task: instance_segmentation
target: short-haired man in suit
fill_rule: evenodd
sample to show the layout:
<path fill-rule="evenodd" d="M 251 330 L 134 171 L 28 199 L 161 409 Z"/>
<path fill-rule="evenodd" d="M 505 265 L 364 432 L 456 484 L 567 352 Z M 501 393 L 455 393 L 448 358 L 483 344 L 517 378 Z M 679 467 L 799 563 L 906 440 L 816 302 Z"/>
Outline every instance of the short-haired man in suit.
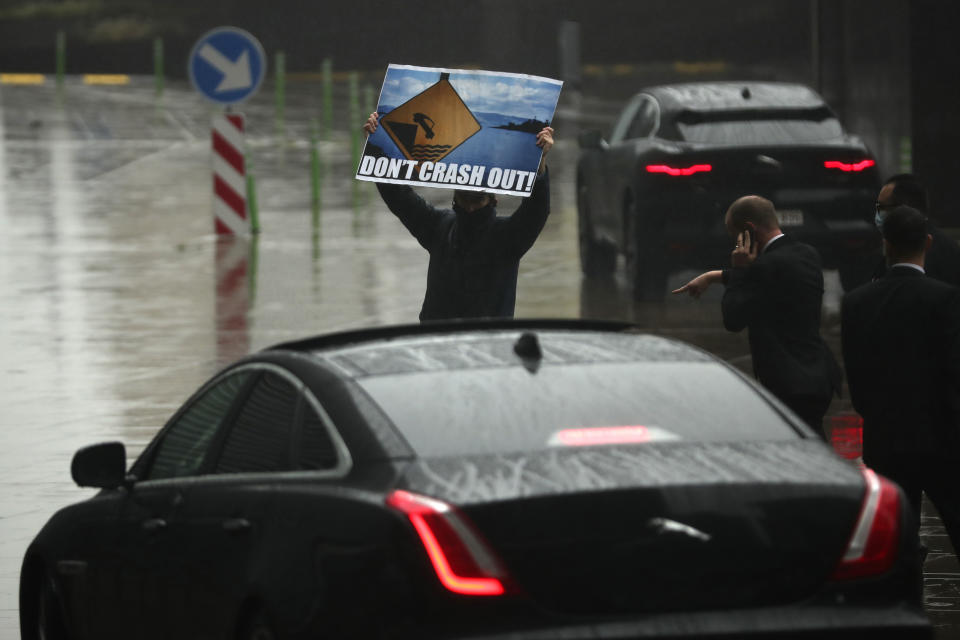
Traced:
<path fill-rule="evenodd" d="M 924 275 L 925 254 L 933 240 L 928 232 L 926 216 L 915 208 L 900 206 L 887 213 L 882 225 L 884 251 L 889 268 L 881 279 L 858 287 L 844 296 L 842 303 L 842 348 L 852 403 L 863 418 L 863 463 L 900 484 L 919 518 L 922 492 L 926 492 L 941 516 L 956 553 L 960 553 L 960 347 L 960 289 Z"/>
<path fill-rule="evenodd" d="M 833 356 L 820 334 L 823 282 L 822 261 L 816 249 L 782 234 L 772 201 L 751 194 L 740 198 L 729 207 L 725 217 L 726 230 L 738 240 L 731 256 L 732 268 L 705 272 L 676 291 L 697 297 L 713 283 L 722 282 L 726 287 L 721 303 L 724 325 L 728 330 L 738 332 L 748 327 L 754 372 L 760 382 L 823 437 L 822 420 L 834 393 L 839 391 L 841 373 Z"/>
<path fill-rule="evenodd" d="M 913 174 L 896 174 L 887 179 L 877 196 L 875 222 L 879 230 L 886 214 L 897 206 L 905 205 L 914 208 L 926 216 L 928 212 L 928 197 L 926 189 Z M 927 233 L 933 238 L 925 259 L 926 276 L 960 287 L 960 243 L 948 236 L 927 218 Z M 881 258 L 873 274 L 873 279 L 880 279 L 887 269 L 886 260 Z"/>

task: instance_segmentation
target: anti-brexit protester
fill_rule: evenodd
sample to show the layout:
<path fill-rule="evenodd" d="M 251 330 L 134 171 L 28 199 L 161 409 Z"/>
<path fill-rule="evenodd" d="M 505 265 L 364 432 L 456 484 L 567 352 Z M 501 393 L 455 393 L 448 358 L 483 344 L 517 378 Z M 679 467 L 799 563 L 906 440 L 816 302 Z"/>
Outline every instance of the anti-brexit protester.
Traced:
<path fill-rule="evenodd" d="M 511 182 L 531 183 L 529 194 L 510 217 L 497 216 L 495 194 L 483 191 L 458 189 L 454 191 L 452 209 L 442 209 L 430 205 L 405 184 L 377 182 L 377 187 L 388 208 L 430 254 L 426 291 L 420 315 L 420 321 L 484 317 L 514 317 L 519 260 L 531 248 L 544 226 L 550 210 L 549 180 L 545 160 L 554 142 L 552 128 L 546 125 L 536 135 L 535 144 L 543 150 L 537 173 L 518 171 L 511 178 Z M 484 181 L 484 168 L 428 162 L 394 161 L 381 158 L 369 163 L 369 175 L 376 176 L 376 172 L 404 174 L 418 172 L 421 180 L 444 184 L 472 186 L 471 178 Z M 370 135 L 377 131 L 378 113 L 372 113 L 362 128 Z M 442 171 L 443 180 L 437 179 L 437 171 Z"/>

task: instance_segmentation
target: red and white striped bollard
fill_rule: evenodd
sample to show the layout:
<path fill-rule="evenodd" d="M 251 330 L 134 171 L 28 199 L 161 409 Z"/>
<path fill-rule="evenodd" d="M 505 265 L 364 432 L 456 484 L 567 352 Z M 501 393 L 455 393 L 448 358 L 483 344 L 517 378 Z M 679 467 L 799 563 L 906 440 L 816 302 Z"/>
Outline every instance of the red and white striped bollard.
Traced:
<path fill-rule="evenodd" d="M 214 117 L 212 131 L 214 198 L 214 217 L 215 229 L 218 234 L 245 235 L 249 233 L 250 227 L 247 211 L 244 126 L 244 116 L 240 114 L 222 114 Z"/>

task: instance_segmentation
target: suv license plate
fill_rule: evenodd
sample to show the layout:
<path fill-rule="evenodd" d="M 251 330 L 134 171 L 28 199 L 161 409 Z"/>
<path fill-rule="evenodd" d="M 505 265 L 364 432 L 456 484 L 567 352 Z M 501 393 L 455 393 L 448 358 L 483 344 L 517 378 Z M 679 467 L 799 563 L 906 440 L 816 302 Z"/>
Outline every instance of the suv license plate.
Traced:
<path fill-rule="evenodd" d="M 789 226 L 802 226 L 804 223 L 804 214 L 802 210 L 791 210 L 780 210 L 776 212 L 779 220 L 780 225 L 784 227 Z"/>

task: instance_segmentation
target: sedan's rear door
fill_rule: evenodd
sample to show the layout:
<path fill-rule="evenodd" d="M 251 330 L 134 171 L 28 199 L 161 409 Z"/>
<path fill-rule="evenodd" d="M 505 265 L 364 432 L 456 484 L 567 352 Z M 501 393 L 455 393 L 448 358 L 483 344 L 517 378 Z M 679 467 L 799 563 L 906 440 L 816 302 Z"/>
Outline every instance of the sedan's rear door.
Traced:
<path fill-rule="evenodd" d="M 297 531 L 295 514 L 277 511 L 277 494 L 285 485 L 285 479 L 310 470 L 311 479 L 342 477 L 349 468 L 349 456 L 343 456 L 344 446 L 315 398 L 293 374 L 277 366 L 263 363 L 257 365 L 257 378 L 244 402 L 218 439 L 208 473 L 191 486 L 185 496 L 182 514 L 185 535 L 183 546 L 195 560 L 189 592 L 196 631 L 212 638 L 234 627 L 244 614 L 243 602 L 272 602 L 278 585 L 302 585 L 310 583 L 298 575 L 312 570 L 311 557 L 293 557 L 286 550 L 297 547 L 297 541 L 308 533 Z M 308 596 L 286 612 L 285 618 L 307 617 L 311 602 Z M 281 598 L 289 603 L 293 597 Z"/>
<path fill-rule="evenodd" d="M 98 637 L 123 637 L 133 625 L 143 630 L 143 637 L 156 638 L 189 637 L 192 627 L 193 607 L 190 590 L 196 559 L 189 543 L 192 532 L 185 518 L 190 488 L 201 474 L 219 430 L 235 411 L 238 399 L 243 397 L 253 380 L 252 372 L 238 369 L 218 377 L 203 388 L 175 415 L 134 468 L 134 473 L 140 477 L 124 499 L 116 526 L 117 545 L 111 558 L 115 580 L 110 587 L 117 592 L 110 599 L 111 604 L 96 612 L 95 622 L 103 632 Z"/>

